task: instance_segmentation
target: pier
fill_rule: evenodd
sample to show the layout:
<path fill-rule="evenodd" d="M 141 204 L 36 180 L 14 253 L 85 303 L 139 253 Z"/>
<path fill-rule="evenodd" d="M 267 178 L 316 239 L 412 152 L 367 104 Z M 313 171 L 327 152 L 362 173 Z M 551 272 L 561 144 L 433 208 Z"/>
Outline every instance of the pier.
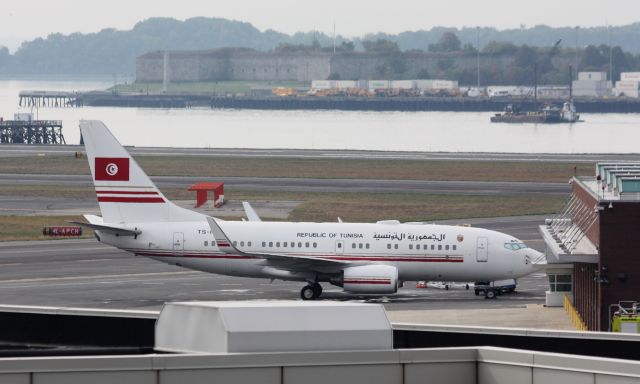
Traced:
<path fill-rule="evenodd" d="M 22 107 L 70 107 L 79 106 L 77 103 L 77 97 L 78 93 L 74 92 L 54 91 L 21 91 L 19 94 L 19 106 Z"/>
<path fill-rule="evenodd" d="M 67 144 L 62 133 L 62 121 L 54 120 L 31 120 L 27 121 L 17 120 L 0 121 L 0 144 Z"/>
<path fill-rule="evenodd" d="M 20 106 L 51 107 L 80 107 L 84 106 L 105 107 L 172 108 L 189 108 L 193 107 L 274 110 L 336 110 L 359 111 L 437 111 L 502 112 L 508 104 L 518 104 L 522 111 L 535 111 L 545 103 L 562 104 L 566 99 L 555 99 L 535 100 L 522 98 L 456 97 L 423 96 L 413 97 L 346 97 L 328 96 L 324 97 L 310 96 L 226 96 L 196 93 L 180 94 L 120 94 L 106 91 L 76 92 L 22 91 L 20 95 Z M 589 98 L 575 98 L 574 103 L 579 113 L 640 113 L 640 99 L 618 98 L 603 99 Z"/>

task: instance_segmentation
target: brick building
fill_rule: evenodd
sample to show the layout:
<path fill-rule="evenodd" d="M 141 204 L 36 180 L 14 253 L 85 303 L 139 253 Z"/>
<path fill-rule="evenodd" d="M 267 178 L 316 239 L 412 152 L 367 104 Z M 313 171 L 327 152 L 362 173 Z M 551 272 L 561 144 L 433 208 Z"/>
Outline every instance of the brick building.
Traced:
<path fill-rule="evenodd" d="M 640 164 L 597 164 L 596 177 L 574 177 L 571 181 L 572 193 L 566 205 L 560 213 L 540 228 L 547 247 L 547 260 L 550 266 L 548 270 L 551 288 L 548 296 L 568 294 L 589 330 L 600 331 L 610 331 L 612 311 L 622 301 L 640 301 L 640 256 L 635 248 L 635 235 L 640 233 Z M 565 284 L 553 287 L 559 281 Z"/>

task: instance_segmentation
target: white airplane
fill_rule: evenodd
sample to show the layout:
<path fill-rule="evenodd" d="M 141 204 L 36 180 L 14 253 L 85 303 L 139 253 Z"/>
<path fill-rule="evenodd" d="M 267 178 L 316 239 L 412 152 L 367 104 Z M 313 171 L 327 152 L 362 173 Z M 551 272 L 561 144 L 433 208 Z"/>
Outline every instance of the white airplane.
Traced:
<path fill-rule="evenodd" d="M 355 294 L 394 294 L 404 281 L 436 280 L 441 281 L 489 281 L 515 278 L 529 274 L 538 268 L 534 262 L 542 255 L 514 237 L 487 229 L 419 223 L 401 223 L 391 220 L 374 223 L 347 223 L 265 222 L 246 204 L 249 221 L 225 221 L 177 206 L 165 197 L 101 121 L 81 121 L 80 126 L 102 216 L 84 215 L 89 223 L 78 223 L 95 230 L 99 241 L 129 252 L 177 266 L 224 275 L 306 282 L 300 293 L 302 300 L 317 299 L 322 293 L 321 283 L 329 283 Z"/>

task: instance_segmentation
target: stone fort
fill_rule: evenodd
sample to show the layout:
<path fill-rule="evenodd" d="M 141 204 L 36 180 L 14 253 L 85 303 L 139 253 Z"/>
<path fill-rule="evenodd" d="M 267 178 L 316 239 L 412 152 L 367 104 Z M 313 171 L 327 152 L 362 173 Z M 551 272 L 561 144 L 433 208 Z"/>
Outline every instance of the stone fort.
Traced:
<path fill-rule="evenodd" d="M 182 82 L 241 80 L 280 81 L 290 80 L 295 81 L 323 80 L 328 78 L 357 80 L 364 79 L 384 79 L 391 76 L 384 74 L 392 71 L 396 73 L 395 78 L 425 78 L 424 73 L 428 73 L 431 77 L 442 78 L 448 67 L 455 65 L 457 69 L 467 70 L 474 74 L 477 64 L 476 54 L 463 52 L 449 53 L 406 52 L 391 55 L 353 52 L 332 54 L 327 52 L 261 52 L 250 49 L 236 48 L 224 48 L 204 51 L 171 51 L 167 52 L 170 81 Z M 136 82 L 159 82 L 163 81 L 165 55 L 165 51 L 155 51 L 138 57 L 136 63 Z M 503 56 L 483 57 L 482 65 L 505 65 L 511 62 L 512 58 Z"/>

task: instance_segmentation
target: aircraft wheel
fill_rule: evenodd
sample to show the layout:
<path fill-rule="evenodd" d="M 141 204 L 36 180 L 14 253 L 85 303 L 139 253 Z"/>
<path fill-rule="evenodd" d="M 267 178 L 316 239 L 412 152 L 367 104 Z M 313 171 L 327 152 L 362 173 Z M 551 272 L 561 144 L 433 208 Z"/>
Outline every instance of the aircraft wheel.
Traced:
<path fill-rule="evenodd" d="M 321 285 L 318 283 L 314 283 L 312 286 L 312 287 L 314 294 L 314 299 L 320 297 L 322 293 L 323 290 Z"/>
<path fill-rule="evenodd" d="M 495 299 L 496 297 L 496 292 L 494 290 L 490 289 L 486 291 L 485 298 L 488 299 Z"/>
<path fill-rule="evenodd" d="M 316 295 L 314 290 L 312 286 L 308 285 L 304 287 L 303 287 L 300 294 L 302 300 L 312 300 L 316 298 Z"/>

